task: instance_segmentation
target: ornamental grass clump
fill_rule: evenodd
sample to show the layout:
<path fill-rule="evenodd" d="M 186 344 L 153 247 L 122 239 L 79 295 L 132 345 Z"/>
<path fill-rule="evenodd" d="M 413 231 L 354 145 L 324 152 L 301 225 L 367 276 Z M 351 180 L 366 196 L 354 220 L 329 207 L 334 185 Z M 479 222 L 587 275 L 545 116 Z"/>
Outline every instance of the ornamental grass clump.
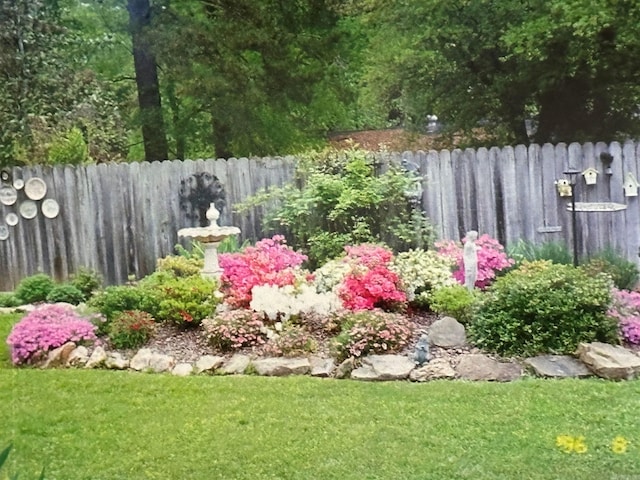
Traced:
<path fill-rule="evenodd" d="M 489 289 L 475 319 L 468 328 L 470 338 L 481 348 L 500 354 L 530 356 L 543 353 L 572 354 L 580 342 L 594 342 L 618 343 L 618 324 L 606 313 L 611 301 L 611 280 L 602 274 L 592 278 L 579 268 L 541 261 L 528 263 L 498 279 Z"/>
<path fill-rule="evenodd" d="M 614 289 L 612 291 L 612 302 L 607 314 L 618 322 L 621 336 L 624 341 L 631 345 L 640 345 L 640 293 L 632 291 Z"/>
<path fill-rule="evenodd" d="M 490 285 L 495 279 L 497 273 L 508 268 L 515 263 L 513 259 L 508 258 L 502 245 L 496 240 L 486 234 L 482 234 L 476 241 L 477 251 L 477 277 L 475 285 L 477 288 L 484 289 Z M 451 258 L 456 266 L 453 272 L 453 276 L 460 284 L 464 285 L 465 279 L 463 252 L 463 247 L 460 243 L 449 240 L 450 241 L 442 241 L 435 244 L 439 254 Z"/>
<path fill-rule="evenodd" d="M 221 283 L 220 290 L 223 294 L 225 303 L 234 308 L 248 308 L 252 299 L 252 290 L 255 286 L 264 285 L 274 285 L 278 286 L 293 285 L 301 278 L 305 277 L 307 273 L 299 267 L 308 258 L 288 247 L 283 236 L 276 235 L 269 239 L 264 239 L 238 253 L 223 254 L 219 255 L 219 264 L 223 271 L 220 281 Z"/>
<path fill-rule="evenodd" d="M 253 347 L 266 344 L 267 334 L 267 330 L 264 324 L 262 314 L 246 309 L 237 309 L 219 313 L 215 317 L 203 319 L 202 328 L 207 339 L 214 348 L 218 348 L 223 351 L 232 351 L 247 347 Z"/>
<path fill-rule="evenodd" d="M 333 349 L 339 361 L 351 356 L 360 357 L 369 354 L 378 354 L 399 352 L 409 345 L 416 325 L 404 315 L 376 310 L 350 313 L 342 318 L 342 332 L 333 340 Z"/>
<path fill-rule="evenodd" d="M 85 343 L 97 340 L 95 333 L 96 327 L 90 322 L 80 317 L 69 307 L 58 305 L 46 305 L 32 311 L 14 326 L 7 339 L 11 354 L 12 362 L 17 365 L 34 363 L 42 359 L 49 351 L 59 347 L 68 342 Z"/>

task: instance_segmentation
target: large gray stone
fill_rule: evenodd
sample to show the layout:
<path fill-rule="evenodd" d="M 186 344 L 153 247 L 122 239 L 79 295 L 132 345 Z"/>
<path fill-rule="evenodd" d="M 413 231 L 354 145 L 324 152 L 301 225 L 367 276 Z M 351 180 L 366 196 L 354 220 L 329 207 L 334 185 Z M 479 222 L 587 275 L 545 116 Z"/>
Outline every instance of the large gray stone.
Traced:
<path fill-rule="evenodd" d="M 179 363 L 173 368 L 172 372 L 171 370 L 172 375 L 183 377 L 189 376 L 193 373 L 194 369 L 191 363 Z"/>
<path fill-rule="evenodd" d="M 640 374 L 640 357 L 631 351 L 620 346 L 616 346 L 598 342 L 591 343 L 581 343 L 578 348 L 578 356 L 594 373 L 600 377 L 608 379 L 632 379 L 636 377 Z"/>
<path fill-rule="evenodd" d="M 249 356 L 241 354 L 234 354 L 222 367 L 220 371 L 225 374 L 243 374 L 251 362 L 251 360 Z"/>
<path fill-rule="evenodd" d="M 94 348 L 94 349 L 91 355 L 85 365 L 85 368 L 97 368 L 103 366 L 107 358 L 106 352 L 102 346 L 98 346 Z"/>
<path fill-rule="evenodd" d="M 396 355 L 370 355 L 362 359 L 362 366 L 356 369 L 351 372 L 351 378 L 358 380 L 386 381 L 407 379 L 410 373 L 415 367 L 414 362 L 406 356 Z"/>
<path fill-rule="evenodd" d="M 119 370 L 123 370 L 129 368 L 129 360 L 123 357 L 120 352 L 108 352 L 107 357 L 104 363 L 105 367 L 109 369 Z"/>
<path fill-rule="evenodd" d="M 466 354 L 461 356 L 456 371 L 459 377 L 466 380 L 479 381 L 498 381 L 503 382 L 515 380 L 522 376 L 522 369 L 518 364 L 511 362 L 499 362 L 483 354 Z"/>
<path fill-rule="evenodd" d="M 148 348 L 142 348 L 131 358 L 130 363 L 130 368 L 137 371 L 143 371 L 149 369 L 150 362 L 153 355 L 153 352 Z"/>
<path fill-rule="evenodd" d="M 418 382 L 422 382 L 439 379 L 450 379 L 455 378 L 456 373 L 449 361 L 444 358 L 435 358 L 422 366 L 422 367 L 414 369 L 409 376 L 410 380 Z"/>
<path fill-rule="evenodd" d="M 80 366 L 84 366 L 87 362 L 89 358 L 89 355 L 87 347 L 80 345 L 75 348 L 71 353 L 69 357 L 67 362 L 69 366 L 74 366 L 72 367 Z"/>
<path fill-rule="evenodd" d="M 534 357 L 528 358 L 523 362 L 532 369 L 537 376 L 551 378 L 578 378 L 587 377 L 592 375 L 591 371 L 580 361 L 573 357 L 565 355 L 541 355 Z"/>
<path fill-rule="evenodd" d="M 466 331 L 464 326 L 452 317 L 444 317 L 434 322 L 429 328 L 428 333 L 429 340 L 432 345 L 448 348 L 463 346 L 466 342 Z"/>
<path fill-rule="evenodd" d="M 197 375 L 203 372 L 211 372 L 215 370 L 221 366 L 224 362 L 224 357 L 218 356 L 208 355 L 204 355 L 199 358 L 196 362 L 193 369 L 193 373 Z"/>
<path fill-rule="evenodd" d="M 286 358 L 276 357 L 274 358 L 265 358 L 253 361 L 252 364 L 256 371 L 259 375 L 270 376 L 304 375 L 309 373 L 311 369 L 310 361 L 306 358 Z"/>
<path fill-rule="evenodd" d="M 172 370 L 176 363 L 175 359 L 172 356 L 154 352 L 151 357 L 149 363 L 149 369 L 155 373 L 159 373 L 168 372 Z"/>
<path fill-rule="evenodd" d="M 42 365 L 42 368 L 54 368 L 62 366 L 66 366 L 71 354 L 76 348 L 76 344 L 72 342 L 68 342 L 55 349 L 48 352 L 47 357 Z"/>
<path fill-rule="evenodd" d="M 335 362 L 333 358 L 323 358 L 314 356 L 309 359 L 311 367 L 310 375 L 316 377 L 330 377 L 335 368 Z"/>

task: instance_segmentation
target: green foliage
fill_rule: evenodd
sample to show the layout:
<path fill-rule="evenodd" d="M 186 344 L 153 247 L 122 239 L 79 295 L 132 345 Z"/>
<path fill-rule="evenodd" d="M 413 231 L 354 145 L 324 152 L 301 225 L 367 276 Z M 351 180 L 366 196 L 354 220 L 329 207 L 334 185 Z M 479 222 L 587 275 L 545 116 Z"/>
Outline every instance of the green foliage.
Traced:
<path fill-rule="evenodd" d="M 592 258 L 582 267 L 589 275 L 596 275 L 599 273 L 605 273 L 611 278 L 615 286 L 621 290 L 633 290 L 636 286 L 640 273 L 636 264 L 630 261 L 612 249 L 607 249 Z"/>
<path fill-rule="evenodd" d="M 403 170 L 392 165 L 384 174 L 377 174 L 378 163 L 365 152 L 356 150 L 345 152 L 327 150 L 303 159 L 297 166 L 296 181 L 282 188 L 255 197 L 238 208 L 242 210 L 256 205 L 265 204 L 270 208 L 275 200 L 279 200 L 278 206 L 270 209 L 267 219 L 268 226 L 279 231 L 285 230 L 291 247 L 307 253 L 311 269 L 340 255 L 345 245 L 382 242 L 397 250 L 404 250 L 429 244 L 432 239 L 432 229 L 427 218 L 412 211 L 404 194 L 411 187 L 412 181 Z M 407 237 L 405 230 L 413 231 L 415 236 Z"/>
<path fill-rule="evenodd" d="M 98 325 L 99 333 L 103 334 L 107 333 L 111 322 L 120 314 L 125 311 L 138 310 L 146 311 L 150 309 L 156 304 L 158 295 L 154 292 L 137 286 L 124 285 L 122 286 L 110 286 L 94 295 L 87 303 L 88 307 L 97 311 L 104 315 L 104 321 Z"/>
<path fill-rule="evenodd" d="M 177 277 L 165 271 L 155 273 L 141 280 L 139 288 L 148 294 L 147 299 L 153 297 L 154 303 L 142 309 L 150 313 L 159 321 L 168 321 L 183 327 L 197 326 L 206 317 L 213 313 L 220 300 L 215 294 L 217 283 L 213 280 L 202 278 L 199 274 L 185 277 Z"/>
<path fill-rule="evenodd" d="M 611 281 L 604 276 L 591 277 L 582 270 L 570 266 L 540 262 L 526 263 L 500 278 L 491 286 L 474 322 L 469 327 L 470 336 L 480 348 L 506 355 L 535 355 L 541 353 L 572 353 L 580 342 L 601 341 L 611 343 L 618 343 L 617 322 L 605 315 L 611 300 Z"/>
<path fill-rule="evenodd" d="M 37 274 L 25 278 L 20 282 L 15 292 L 15 295 L 22 304 L 41 302 L 46 301 L 48 295 L 55 285 L 51 277 L 45 274 Z"/>
<path fill-rule="evenodd" d="M 518 242 L 507 249 L 509 257 L 513 258 L 518 265 L 525 261 L 531 262 L 541 260 L 548 260 L 557 264 L 572 265 L 573 261 L 572 254 L 564 243 L 556 242 L 547 242 L 537 245 L 520 239 Z"/>
<path fill-rule="evenodd" d="M 188 249 L 184 247 L 180 244 L 176 244 L 174 248 L 178 255 L 187 259 L 200 260 L 204 260 L 204 248 L 200 242 L 193 240 L 190 244 L 190 248 Z"/>
<path fill-rule="evenodd" d="M 285 323 L 281 332 L 278 333 L 278 336 L 268 342 L 265 348 L 265 354 L 271 356 L 280 356 L 289 357 L 304 356 L 317 351 L 318 346 L 317 342 L 306 328 L 302 326 L 289 323 Z"/>
<path fill-rule="evenodd" d="M 250 239 L 245 240 L 241 243 L 239 243 L 238 236 L 233 235 L 226 238 L 219 244 L 217 249 L 218 253 L 236 253 L 244 250 L 246 247 L 251 245 Z"/>
<path fill-rule="evenodd" d="M 185 277 L 195 275 L 199 275 L 204 263 L 202 259 L 192 257 L 188 258 L 184 256 L 179 255 L 177 256 L 169 256 L 157 260 L 157 265 L 156 270 L 160 272 L 169 272 L 178 277 Z"/>
<path fill-rule="evenodd" d="M 4 293 L 0 293 L 0 307 L 15 307 L 21 305 L 20 301 L 15 294 L 3 292 Z"/>
<path fill-rule="evenodd" d="M 85 267 L 81 267 L 71 276 L 70 283 L 82 292 L 84 301 L 88 300 L 94 292 L 101 288 L 103 284 L 103 277 L 99 272 Z"/>
<path fill-rule="evenodd" d="M 77 305 L 84 301 L 85 297 L 81 291 L 78 288 L 71 284 L 67 283 L 67 284 L 54 285 L 47 295 L 46 301 L 52 303 L 61 302 L 65 302 L 73 305 Z"/>
<path fill-rule="evenodd" d="M 88 148 L 82 132 L 77 127 L 73 127 L 63 135 L 53 140 L 49 147 L 48 156 L 48 163 L 53 164 L 67 164 L 80 165 L 89 161 Z"/>
<path fill-rule="evenodd" d="M 4 450 L 0 451 L 0 468 L 1 470 L 7 460 L 9 455 L 12 448 L 12 444 L 9 444 Z M 39 480 L 43 480 L 45 479 L 44 472 L 45 474 L 45 469 L 43 468 L 41 473 L 39 477 L 38 476 Z M 11 475 L 10 480 L 18 480 L 18 474 L 16 474 L 12 476 Z"/>
<path fill-rule="evenodd" d="M 433 311 L 438 314 L 452 316 L 461 323 L 466 324 L 471 323 L 478 303 L 476 294 L 470 291 L 465 287 L 461 285 L 454 285 L 443 287 L 436 290 L 431 294 L 430 306 Z"/>
<path fill-rule="evenodd" d="M 110 324 L 108 336 L 113 346 L 120 349 L 130 349 L 137 348 L 145 344 L 151 337 L 155 329 L 156 324 L 153 318 L 149 313 L 136 310 L 132 310 L 119 313 Z"/>

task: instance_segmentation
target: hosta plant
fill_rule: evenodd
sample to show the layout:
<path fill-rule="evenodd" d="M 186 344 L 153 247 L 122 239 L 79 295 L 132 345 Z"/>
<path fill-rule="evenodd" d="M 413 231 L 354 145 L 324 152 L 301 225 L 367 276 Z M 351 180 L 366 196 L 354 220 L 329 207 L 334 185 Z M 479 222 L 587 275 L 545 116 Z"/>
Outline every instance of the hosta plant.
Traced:
<path fill-rule="evenodd" d="M 235 309 L 221 312 L 211 318 L 204 319 L 202 323 L 202 327 L 205 336 L 212 346 L 223 351 L 232 351 L 247 347 L 252 347 L 263 345 L 267 339 L 267 330 L 264 324 L 262 314 L 246 309 Z"/>
<path fill-rule="evenodd" d="M 373 310 L 347 314 L 342 320 L 343 327 L 341 332 L 333 341 L 334 352 L 340 361 L 351 356 L 360 357 L 369 354 L 378 354 L 398 352 L 408 346 L 412 338 L 415 326 L 406 316 L 394 313 Z"/>
<path fill-rule="evenodd" d="M 151 337 L 156 327 L 156 323 L 153 318 L 149 313 L 136 310 L 121 312 L 111 323 L 109 329 L 109 339 L 114 347 L 127 349 L 140 347 L 146 343 Z"/>
<path fill-rule="evenodd" d="M 42 359 L 49 351 L 61 346 L 68 342 L 83 343 L 90 343 L 97 339 L 95 333 L 96 327 L 90 322 L 77 315 L 70 307 L 59 305 L 45 305 L 32 311 L 20 320 L 13 328 L 7 339 L 11 354 L 12 362 L 17 365 L 21 364 L 34 363 Z"/>
<path fill-rule="evenodd" d="M 514 260 L 509 258 L 505 252 L 503 247 L 499 242 L 485 233 L 476 240 L 477 252 L 477 277 L 475 285 L 478 288 L 483 289 L 489 286 L 493 282 L 496 277 L 496 273 L 506 269 L 514 264 Z M 463 247 L 460 243 L 449 240 L 438 242 L 435 245 L 439 253 L 450 258 L 454 261 L 455 265 L 453 276 L 460 284 L 464 284 L 465 279 L 463 253 Z"/>

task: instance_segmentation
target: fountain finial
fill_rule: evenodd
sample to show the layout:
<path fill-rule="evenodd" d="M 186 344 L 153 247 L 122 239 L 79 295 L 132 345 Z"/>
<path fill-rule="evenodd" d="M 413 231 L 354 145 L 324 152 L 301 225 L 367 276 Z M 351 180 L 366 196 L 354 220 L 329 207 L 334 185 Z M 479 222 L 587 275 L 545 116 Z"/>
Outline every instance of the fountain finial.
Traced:
<path fill-rule="evenodd" d="M 219 223 L 217 223 L 220 216 L 220 212 L 216 209 L 215 203 L 211 202 L 209 208 L 206 213 L 206 217 L 209 221 L 209 226 L 213 226 L 217 227 Z"/>

